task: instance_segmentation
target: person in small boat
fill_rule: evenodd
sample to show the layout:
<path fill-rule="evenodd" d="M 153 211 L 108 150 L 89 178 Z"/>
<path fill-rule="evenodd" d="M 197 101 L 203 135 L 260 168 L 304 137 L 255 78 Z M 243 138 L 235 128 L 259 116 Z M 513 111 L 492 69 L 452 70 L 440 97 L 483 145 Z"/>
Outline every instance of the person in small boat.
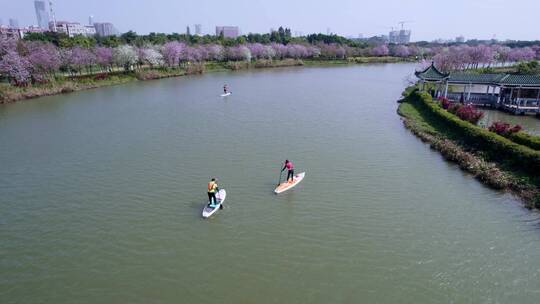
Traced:
<path fill-rule="evenodd" d="M 228 92 L 228 87 L 226 83 L 223 87 L 224 94 L 227 94 Z"/>
<path fill-rule="evenodd" d="M 282 173 L 286 168 L 288 171 L 287 178 L 287 182 L 290 183 L 294 182 L 293 181 L 294 175 L 294 166 L 292 162 L 286 159 L 283 167 L 281 171 Z"/>
<path fill-rule="evenodd" d="M 217 201 L 216 194 L 219 190 L 219 189 L 216 178 L 212 178 L 210 182 L 208 184 L 208 190 L 209 206 L 213 207 L 216 206 L 218 202 Z"/>

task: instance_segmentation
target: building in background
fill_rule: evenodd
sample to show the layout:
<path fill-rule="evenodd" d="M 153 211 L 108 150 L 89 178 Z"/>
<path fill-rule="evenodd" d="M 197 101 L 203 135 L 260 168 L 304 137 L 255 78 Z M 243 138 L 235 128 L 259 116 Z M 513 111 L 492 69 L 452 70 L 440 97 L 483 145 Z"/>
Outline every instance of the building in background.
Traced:
<path fill-rule="evenodd" d="M 56 19 L 53 7 L 53 3 L 52 0 L 49 0 L 49 9 L 50 13 L 49 16 L 51 20 L 50 20 L 49 24 L 49 28 L 51 31 L 56 32 Z M 51 23 L 52 21 L 52 25 L 51 27 Z"/>
<path fill-rule="evenodd" d="M 118 32 L 112 23 L 104 22 L 106 23 L 94 23 L 94 25 L 95 31 L 98 36 L 106 37 L 107 36 L 117 36 Z"/>
<path fill-rule="evenodd" d="M 410 30 L 405 30 L 404 29 L 400 30 L 390 31 L 388 38 L 389 43 L 402 44 L 406 44 L 410 42 L 411 32 Z"/>
<path fill-rule="evenodd" d="M 457 38 L 455 39 L 457 43 L 464 43 L 465 41 L 465 40 L 464 36 L 457 36 L 459 37 L 455 37 Z"/>
<path fill-rule="evenodd" d="M 27 33 L 42 33 L 47 31 L 47 30 L 37 26 L 32 26 L 24 28 L 23 28 L 0 26 L 0 37 L 2 38 L 6 38 L 23 39 Z"/>
<path fill-rule="evenodd" d="M 37 24 L 40 28 L 44 29 L 48 29 L 49 27 L 49 16 L 47 11 L 46 2 L 42 0 L 35 0 L 34 3 L 35 10 L 37 19 Z"/>
<path fill-rule="evenodd" d="M 87 36 L 94 36 L 96 33 L 96 28 L 93 26 L 82 25 L 77 22 L 57 21 L 56 24 L 56 31 L 59 33 L 63 33 L 69 36 L 69 37 L 73 37 L 78 35 Z M 49 21 L 50 28 L 52 29 L 53 23 Z"/>
<path fill-rule="evenodd" d="M 94 21 L 93 20 L 94 16 L 92 15 L 90 15 L 88 21 L 89 21 L 88 25 L 91 26 L 95 25 L 94 24 Z"/>
<path fill-rule="evenodd" d="M 216 26 L 216 36 L 218 36 L 222 35 L 226 38 L 235 38 L 239 36 L 240 35 L 240 31 L 238 26 Z"/>
<path fill-rule="evenodd" d="M 9 27 L 14 28 L 19 28 L 19 23 L 17 19 L 11 18 L 9 20 Z"/>
<path fill-rule="evenodd" d="M 200 36 L 202 36 L 202 25 L 200 24 L 196 24 L 194 25 L 195 29 L 195 35 Z"/>
<path fill-rule="evenodd" d="M 188 25 L 186 28 L 186 33 L 189 37 L 191 34 L 190 28 Z"/>

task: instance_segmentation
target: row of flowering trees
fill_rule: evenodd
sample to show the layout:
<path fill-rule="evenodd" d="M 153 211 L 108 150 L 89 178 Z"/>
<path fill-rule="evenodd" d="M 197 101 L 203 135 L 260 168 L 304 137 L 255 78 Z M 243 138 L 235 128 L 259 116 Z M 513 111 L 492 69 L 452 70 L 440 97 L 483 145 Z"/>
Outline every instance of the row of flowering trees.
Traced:
<path fill-rule="evenodd" d="M 47 42 L 4 39 L 0 37 L 0 77 L 8 77 L 13 84 L 23 85 L 29 82 L 43 82 L 60 72 L 73 74 L 98 71 L 105 72 L 120 68 L 128 70 L 144 67 L 163 67 L 172 68 L 195 62 L 216 61 L 247 61 L 265 59 L 309 59 L 313 58 L 329 60 L 368 56 L 393 56 L 405 58 L 432 58 L 440 69 L 447 71 L 452 70 L 470 68 L 497 63 L 516 62 L 538 58 L 540 54 L 540 47 L 511 48 L 498 45 L 458 46 L 425 48 L 414 45 L 390 45 L 382 44 L 369 47 L 355 47 L 334 43 L 327 44 L 291 43 L 285 45 L 277 43 L 264 44 L 258 43 L 247 43 L 229 47 L 218 44 L 188 44 L 178 41 L 172 41 L 159 45 L 148 44 L 143 46 L 136 46 L 125 44 L 114 48 L 102 46 L 90 47 L 77 46 L 62 48 Z"/>
<path fill-rule="evenodd" d="M 190 45 L 183 42 L 175 41 L 168 42 L 162 45 L 147 45 L 138 47 L 126 44 L 114 48 L 99 46 L 86 48 L 79 46 L 68 48 L 61 48 L 47 42 L 0 39 L 0 76 L 8 77 L 14 84 L 23 85 L 31 81 L 36 82 L 43 82 L 60 72 L 74 74 L 93 71 L 107 72 L 117 68 L 123 68 L 127 70 L 143 67 L 177 67 L 188 63 L 210 61 L 247 61 L 263 59 L 283 59 L 287 58 L 298 59 L 318 58 L 323 59 L 344 59 L 348 57 L 365 56 L 385 56 L 392 55 L 402 57 L 418 56 L 423 52 L 417 47 L 398 46 L 389 48 L 386 44 L 367 48 L 358 48 L 337 44 L 300 44 L 290 43 L 286 45 L 275 43 L 268 44 L 250 43 L 226 47 L 219 44 L 208 44 Z"/>
<path fill-rule="evenodd" d="M 535 59 L 540 59 L 540 46 L 527 47 L 521 48 L 512 48 L 500 45 L 481 45 L 474 46 L 464 45 L 459 45 L 448 47 L 434 48 L 430 50 L 434 55 L 433 60 L 436 66 L 441 70 L 446 71 L 459 70 L 482 67 L 488 67 L 497 64 L 503 65 L 512 62 L 529 61 Z"/>

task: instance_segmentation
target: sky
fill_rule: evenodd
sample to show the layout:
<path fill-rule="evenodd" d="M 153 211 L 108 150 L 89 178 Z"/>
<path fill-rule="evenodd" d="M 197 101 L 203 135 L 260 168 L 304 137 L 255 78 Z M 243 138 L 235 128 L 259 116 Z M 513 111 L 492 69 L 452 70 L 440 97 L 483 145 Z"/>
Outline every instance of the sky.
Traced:
<path fill-rule="evenodd" d="M 357 37 L 361 33 L 364 37 L 385 34 L 393 27 L 400 28 L 399 21 L 410 21 L 404 26 L 412 31 L 412 41 L 443 39 L 451 39 L 461 35 L 468 39 L 489 39 L 540 40 L 540 0 L 387 0 L 377 1 L 355 0 L 336 0 L 332 1 L 306 0 L 160 0 L 54 0 L 55 12 L 57 20 L 75 21 L 87 24 L 89 15 L 94 15 L 94 22 L 111 22 L 122 32 L 133 30 L 142 35 L 151 32 L 184 33 L 188 24 L 194 32 L 194 24 L 202 24 L 203 33 L 215 33 L 215 25 L 238 25 L 244 35 L 250 32 L 265 33 L 272 29 L 282 26 L 291 28 L 293 34 L 297 31 L 304 33 L 326 33 L 328 28 L 334 33 L 345 36 Z M 0 0 L 0 18 L 6 25 L 9 18 L 17 18 L 21 26 L 37 24 L 34 8 L 33 0 Z"/>

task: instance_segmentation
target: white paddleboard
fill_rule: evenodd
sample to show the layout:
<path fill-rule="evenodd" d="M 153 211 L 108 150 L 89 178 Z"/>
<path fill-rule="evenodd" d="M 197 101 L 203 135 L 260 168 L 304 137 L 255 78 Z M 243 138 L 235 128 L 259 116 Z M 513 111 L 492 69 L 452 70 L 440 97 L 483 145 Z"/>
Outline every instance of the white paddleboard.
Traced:
<path fill-rule="evenodd" d="M 208 203 L 205 206 L 202 212 L 202 214 L 203 218 L 207 218 L 211 216 L 219 210 L 226 197 L 226 193 L 225 189 L 220 189 L 218 193 L 216 193 L 217 202 L 218 204 L 214 207 L 210 207 Z"/>
<path fill-rule="evenodd" d="M 230 95 L 233 93 L 229 92 L 227 93 L 225 93 L 220 95 L 221 97 L 225 97 Z"/>
<path fill-rule="evenodd" d="M 305 176 L 305 172 L 300 173 L 295 175 L 294 174 L 293 181 L 290 183 L 286 181 L 277 186 L 274 191 L 277 194 L 284 192 L 294 187 L 298 184 L 303 180 Z"/>

